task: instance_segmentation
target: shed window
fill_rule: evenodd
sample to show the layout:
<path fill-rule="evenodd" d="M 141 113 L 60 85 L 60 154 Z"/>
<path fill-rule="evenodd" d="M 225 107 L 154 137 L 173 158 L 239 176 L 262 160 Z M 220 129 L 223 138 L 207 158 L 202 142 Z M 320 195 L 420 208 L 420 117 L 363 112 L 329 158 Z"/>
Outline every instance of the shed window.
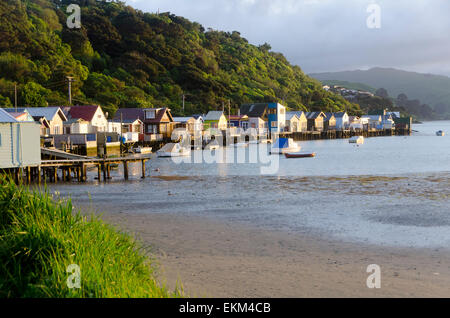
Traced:
<path fill-rule="evenodd" d="M 146 118 L 147 119 L 154 119 L 156 115 L 156 114 L 155 110 L 149 110 L 145 112 Z"/>

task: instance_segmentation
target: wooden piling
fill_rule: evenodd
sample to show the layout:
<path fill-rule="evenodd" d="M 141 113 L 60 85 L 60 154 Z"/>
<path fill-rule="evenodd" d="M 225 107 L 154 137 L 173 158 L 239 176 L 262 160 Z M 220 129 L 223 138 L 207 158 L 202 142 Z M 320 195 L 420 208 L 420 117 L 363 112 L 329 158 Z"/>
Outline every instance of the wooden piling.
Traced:
<path fill-rule="evenodd" d="M 124 172 L 124 176 L 125 180 L 128 180 L 129 177 L 128 172 L 128 163 L 125 159 L 123 162 Z"/>
<path fill-rule="evenodd" d="M 142 179 L 145 179 L 146 175 L 145 174 L 145 168 L 146 170 L 145 164 L 145 160 L 142 160 L 142 164 L 141 168 L 142 172 Z"/>
<path fill-rule="evenodd" d="M 105 164 L 103 161 L 102 165 L 103 175 L 103 181 L 106 181 L 107 179 L 107 173 Z"/>
<path fill-rule="evenodd" d="M 41 172 L 42 174 L 41 167 L 42 166 L 38 166 L 37 168 L 37 172 L 38 184 L 40 185 L 42 180 L 41 177 Z"/>
<path fill-rule="evenodd" d="M 27 184 L 31 184 L 31 167 L 27 166 L 29 167 L 26 167 L 26 180 Z"/>
<path fill-rule="evenodd" d="M 97 177 L 98 181 L 101 181 L 101 166 L 100 162 L 97 166 L 98 170 L 97 168 Z"/>
<path fill-rule="evenodd" d="M 86 182 L 87 180 L 87 173 L 86 175 L 87 171 L 86 166 L 85 164 L 82 164 L 81 168 L 82 178 L 82 182 Z"/>

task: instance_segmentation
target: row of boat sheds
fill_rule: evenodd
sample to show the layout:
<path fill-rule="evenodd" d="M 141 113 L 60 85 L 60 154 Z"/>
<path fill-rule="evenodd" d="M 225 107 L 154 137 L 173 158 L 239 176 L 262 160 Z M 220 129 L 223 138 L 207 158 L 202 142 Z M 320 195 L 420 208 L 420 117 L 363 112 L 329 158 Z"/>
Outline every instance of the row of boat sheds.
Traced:
<path fill-rule="evenodd" d="M 200 137 L 202 141 L 201 147 L 215 148 L 213 141 L 219 135 L 227 140 L 227 144 L 238 144 L 242 141 L 241 137 L 253 138 L 252 142 L 269 141 L 275 136 L 286 139 L 299 140 L 334 138 L 349 138 L 353 136 L 373 136 L 411 133 L 412 119 L 408 117 L 402 117 L 396 112 L 382 111 L 362 116 L 351 116 L 345 112 L 328 113 L 319 111 L 310 112 L 292 111 L 278 103 L 258 103 L 254 104 L 244 104 L 233 114 L 222 111 L 211 111 L 206 114 L 195 114 L 184 117 L 174 117 L 168 107 L 152 108 L 124 108 L 117 110 L 113 116 L 103 111 L 100 105 L 6 108 L 0 108 L 0 169 L 12 169 L 28 167 L 36 167 L 50 160 L 88 160 L 112 158 L 123 158 L 132 155 L 136 158 L 147 158 L 145 155 L 158 150 L 175 140 L 174 136 L 193 137 L 192 146 L 195 146 L 195 139 Z M 99 167 L 106 163 L 96 162 Z"/>

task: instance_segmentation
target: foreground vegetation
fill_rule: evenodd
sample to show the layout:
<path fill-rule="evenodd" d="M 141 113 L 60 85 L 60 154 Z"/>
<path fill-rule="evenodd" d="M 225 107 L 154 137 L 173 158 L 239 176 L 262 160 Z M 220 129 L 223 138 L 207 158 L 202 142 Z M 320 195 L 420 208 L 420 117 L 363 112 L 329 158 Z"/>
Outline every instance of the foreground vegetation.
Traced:
<path fill-rule="evenodd" d="M 78 213 L 74 213 L 71 202 L 58 200 L 45 193 L 32 192 L 22 186 L 17 186 L 10 180 L 0 176 L 0 297 L 163 297 L 178 296 L 179 292 L 171 293 L 159 285 L 154 278 L 154 268 L 139 246 L 128 236 L 94 218 L 87 219 Z M 80 267 L 80 288 L 69 289 L 67 281 L 71 274 L 67 272 L 67 267 L 73 263 Z M 70 281 L 76 284 L 76 279 Z"/>
<path fill-rule="evenodd" d="M 332 111 L 346 110 L 358 114 L 359 106 L 350 103 L 340 96 L 324 91 L 320 82 L 305 75 L 300 67 L 291 65 L 283 55 L 272 51 L 269 44 L 252 45 L 236 31 L 224 32 L 205 28 L 200 24 L 169 13 L 144 13 L 118 1 L 82 0 L 2 0 L 0 7 L 0 106 L 14 104 L 14 83 L 18 84 L 18 105 L 39 106 L 67 104 L 67 87 L 66 76 L 73 76 L 75 80 L 72 85 L 74 104 L 100 104 L 111 117 L 119 107 L 152 107 L 169 106 L 174 115 L 205 113 L 209 110 L 220 109 L 230 101 L 232 114 L 242 103 L 265 102 L 281 102 L 293 109 Z M 81 8 L 81 29 L 69 29 L 65 23 L 69 15 L 66 11 L 69 4 L 78 4 Z M 185 98 L 185 112 L 182 107 L 183 94 Z"/>

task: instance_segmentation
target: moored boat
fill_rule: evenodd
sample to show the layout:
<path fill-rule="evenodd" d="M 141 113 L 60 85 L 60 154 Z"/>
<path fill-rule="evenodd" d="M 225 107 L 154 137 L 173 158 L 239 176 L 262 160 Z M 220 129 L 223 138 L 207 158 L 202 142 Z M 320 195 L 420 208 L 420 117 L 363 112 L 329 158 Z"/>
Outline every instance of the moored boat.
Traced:
<path fill-rule="evenodd" d="M 250 146 L 248 145 L 250 144 L 243 142 L 238 142 L 240 143 L 236 143 L 235 142 L 234 147 L 238 148 L 242 148 Z"/>
<path fill-rule="evenodd" d="M 364 144 L 364 142 L 365 140 L 363 136 L 354 136 L 349 139 L 349 143 L 360 144 Z"/>
<path fill-rule="evenodd" d="M 218 140 L 213 140 L 208 144 L 206 145 L 204 149 L 207 150 L 216 150 L 220 148 L 220 146 L 218 142 L 216 141 Z"/>
<path fill-rule="evenodd" d="M 445 136 L 445 132 L 441 130 L 440 130 L 436 132 L 436 135 L 439 136 Z"/>
<path fill-rule="evenodd" d="M 167 144 L 159 150 L 157 152 L 158 157 L 179 157 L 188 156 L 191 154 L 191 150 L 183 147 L 178 143 L 170 143 L 168 144 Z"/>
<path fill-rule="evenodd" d="M 285 153 L 285 157 L 288 158 L 311 158 L 316 156 L 316 153 Z"/>
<path fill-rule="evenodd" d="M 143 154 L 147 154 L 152 153 L 152 147 L 139 147 L 135 149 L 135 152 L 138 153 Z"/>

